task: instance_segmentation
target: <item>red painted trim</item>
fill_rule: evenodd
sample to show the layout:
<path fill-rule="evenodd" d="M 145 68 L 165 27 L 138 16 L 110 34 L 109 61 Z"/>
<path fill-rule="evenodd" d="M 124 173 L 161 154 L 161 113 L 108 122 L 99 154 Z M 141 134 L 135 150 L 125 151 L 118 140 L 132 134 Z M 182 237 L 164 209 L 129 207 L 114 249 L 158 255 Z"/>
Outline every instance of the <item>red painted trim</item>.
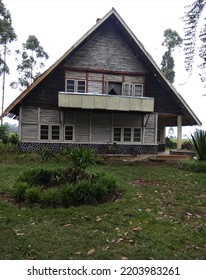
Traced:
<path fill-rule="evenodd" d="M 112 74 L 129 75 L 136 76 L 138 75 L 145 76 L 146 73 L 144 72 L 132 72 L 118 71 L 106 70 L 100 69 L 84 68 L 74 67 L 70 67 L 64 66 L 65 70 L 77 71 L 81 72 L 79 71 L 90 72 L 97 73 Z"/>

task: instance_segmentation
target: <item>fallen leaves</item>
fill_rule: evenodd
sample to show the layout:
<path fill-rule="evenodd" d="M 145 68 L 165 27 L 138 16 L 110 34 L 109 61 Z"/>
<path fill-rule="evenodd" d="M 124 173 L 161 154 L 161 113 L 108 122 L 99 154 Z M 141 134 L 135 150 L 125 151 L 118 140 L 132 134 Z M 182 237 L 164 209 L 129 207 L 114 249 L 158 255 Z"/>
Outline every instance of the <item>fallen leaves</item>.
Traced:
<path fill-rule="evenodd" d="M 95 253 L 95 249 L 91 248 L 93 249 L 91 249 L 87 252 L 87 256 L 90 256 L 94 254 Z"/>

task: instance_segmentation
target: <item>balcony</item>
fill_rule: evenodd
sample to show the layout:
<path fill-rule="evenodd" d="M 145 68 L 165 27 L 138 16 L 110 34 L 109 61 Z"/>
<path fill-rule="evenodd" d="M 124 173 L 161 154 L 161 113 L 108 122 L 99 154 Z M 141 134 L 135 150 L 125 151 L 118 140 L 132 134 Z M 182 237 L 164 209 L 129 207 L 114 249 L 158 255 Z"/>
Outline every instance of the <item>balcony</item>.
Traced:
<path fill-rule="evenodd" d="M 73 93 L 59 92 L 58 97 L 58 107 L 70 108 L 93 109 L 111 110 L 120 111 L 133 111 L 150 112 L 154 112 L 154 98 L 140 97 L 117 96 L 103 94 L 81 93 Z"/>

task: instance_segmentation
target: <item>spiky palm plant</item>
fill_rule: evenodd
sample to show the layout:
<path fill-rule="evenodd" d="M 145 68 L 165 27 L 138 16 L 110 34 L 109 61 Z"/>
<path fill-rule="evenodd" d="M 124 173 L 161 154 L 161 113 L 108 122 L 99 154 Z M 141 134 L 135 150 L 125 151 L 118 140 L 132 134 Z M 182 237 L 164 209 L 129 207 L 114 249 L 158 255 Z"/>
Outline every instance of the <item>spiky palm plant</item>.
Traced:
<path fill-rule="evenodd" d="M 194 134 L 192 135 L 191 135 L 194 146 L 197 153 L 198 159 L 200 161 L 206 161 L 206 131 L 202 130 L 196 130 Z"/>

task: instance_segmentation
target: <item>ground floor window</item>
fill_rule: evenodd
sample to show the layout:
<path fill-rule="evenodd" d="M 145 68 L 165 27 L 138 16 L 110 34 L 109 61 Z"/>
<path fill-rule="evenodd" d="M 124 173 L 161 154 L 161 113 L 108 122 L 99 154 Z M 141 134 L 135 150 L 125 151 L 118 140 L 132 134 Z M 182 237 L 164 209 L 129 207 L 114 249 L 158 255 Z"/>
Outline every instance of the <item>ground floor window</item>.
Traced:
<path fill-rule="evenodd" d="M 64 140 L 67 141 L 73 141 L 74 135 L 73 137 L 74 131 L 73 126 L 67 125 L 65 125 L 64 130 Z"/>
<path fill-rule="evenodd" d="M 141 128 L 137 128 L 123 127 L 114 127 L 113 130 L 113 141 L 116 142 L 141 142 Z"/>
<path fill-rule="evenodd" d="M 40 140 L 52 140 L 56 141 L 60 140 L 60 125 L 49 125 L 44 124 L 40 125 Z"/>

